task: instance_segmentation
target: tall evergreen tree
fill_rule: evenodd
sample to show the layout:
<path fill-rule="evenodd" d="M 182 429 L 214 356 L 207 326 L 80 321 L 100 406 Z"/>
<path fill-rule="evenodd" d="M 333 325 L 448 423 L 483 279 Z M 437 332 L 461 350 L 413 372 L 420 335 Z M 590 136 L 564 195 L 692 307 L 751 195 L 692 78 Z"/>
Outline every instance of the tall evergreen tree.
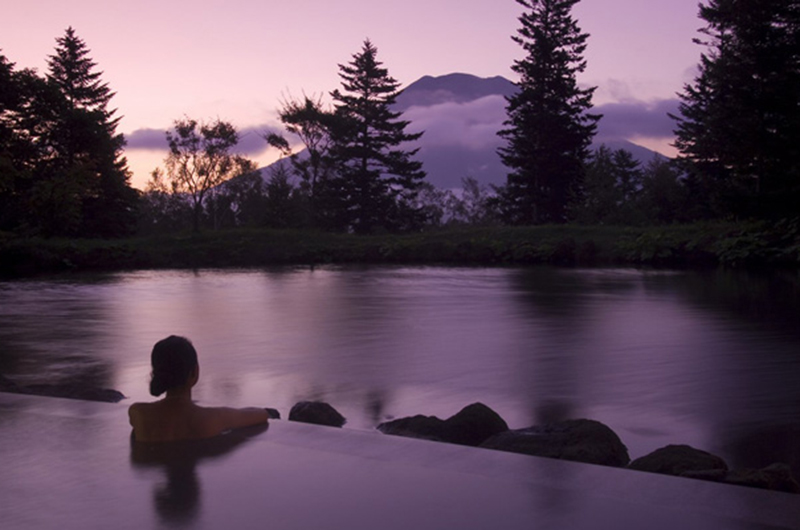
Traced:
<path fill-rule="evenodd" d="M 501 196 L 507 221 L 516 224 L 561 223 L 567 220 L 569 203 L 577 192 L 584 174 L 584 163 L 600 116 L 588 112 L 592 106 L 591 98 L 596 87 L 580 89 L 575 76 L 587 67 L 583 56 L 588 35 L 581 32 L 571 13 L 572 8 L 580 0 L 515 0 L 527 9 L 519 18 L 521 26 L 513 40 L 525 50 L 526 57 L 515 62 L 511 69 L 520 76 L 515 94 L 507 98 L 507 120 L 499 134 L 508 144 L 499 149 L 501 160 L 511 170 Z"/>
<path fill-rule="evenodd" d="M 710 0 L 700 7 L 699 15 L 707 24 L 700 32 L 705 36 L 694 41 L 706 47 L 699 66 L 699 73 L 693 83 L 686 85 L 681 95 L 680 116 L 673 116 L 677 121 L 676 144 L 697 188 L 708 192 L 713 215 L 797 215 L 800 202 L 800 3 L 796 0 Z"/>
<path fill-rule="evenodd" d="M 61 111 L 57 126 L 53 128 L 47 142 L 54 154 L 50 174 L 61 180 L 56 186 L 72 189 L 68 198 L 81 213 L 78 234 L 95 236 L 117 236 L 127 234 L 134 228 L 137 193 L 130 186 L 126 159 L 122 155 L 125 139 L 115 131 L 120 119 L 114 116 L 116 111 L 107 109 L 113 94 L 106 83 L 101 81 L 102 72 L 96 71 L 96 63 L 90 58 L 87 46 L 70 26 L 63 37 L 58 38 L 55 53 L 48 59 L 48 80 L 63 96 L 65 103 Z"/>
<path fill-rule="evenodd" d="M 613 150 L 602 144 L 589 158 L 586 165 L 586 172 L 581 191 L 581 201 L 574 204 L 574 216 L 578 222 L 593 224 L 639 224 L 646 219 L 639 210 L 638 201 L 643 182 L 643 172 L 638 161 L 635 160 L 630 152 L 623 149 Z"/>
<path fill-rule="evenodd" d="M 399 84 L 376 58 L 377 48 L 367 39 L 360 50 L 347 65 L 339 65 L 342 89 L 333 91 L 335 121 L 332 130 L 331 155 L 336 174 L 327 184 L 325 192 L 329 207 L 340 213 L 332 220 L 342 228 L 364 233 L 382 229 L 406 229 L 415 227 L 421 219 L 416 197 L 425 175 L 420 162 L 413 159 L 418 149 L 405 150 L 404 144 L 418 139 L 422 134 L 404 132 L 409 123 L 400 119 L 401 113 L 391 109 L 399 93 Z"/>
<path fill-rule="evenodd" d="M 14 65 L 0 51 L 0 230 L 8 229 L 14 227 L 18 202 L 15 195 L 15 186 L 17 175 L 12 153 L 15 134 L 12 120 L 12 116 L 18 105 L 17 85 L 14 75 Z"/>

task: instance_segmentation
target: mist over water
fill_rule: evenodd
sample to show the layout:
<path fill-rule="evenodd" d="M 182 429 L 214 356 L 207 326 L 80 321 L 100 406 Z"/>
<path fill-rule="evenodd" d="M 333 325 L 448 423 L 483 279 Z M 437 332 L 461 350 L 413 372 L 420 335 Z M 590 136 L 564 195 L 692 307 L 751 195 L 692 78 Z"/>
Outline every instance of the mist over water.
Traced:
<path fill-rule="evenodd" d="M 21 384 L 73 382 L 118 389 L 130 398 L 123 403 L 154 399 L 147 394 L 150 349 L 157 340 L 174 333 L 191 338 L 200 355 L 201 377 L 194 396 L 201 404 L 277 407 L 285 419 L 293 402 L 312 399 L 326 400 L 348 417 L 347 428 L 370 429 L 386 419 L 416 414 L 447 416 L 478 400 L 498 411 L 513 429 L 555 419 L 586 417 L 605 422 L 618 433 L 634 458 L 669 443 L 686 443 L 721 455 L 734 465 L 762 466 L 780 460 L 797 468 L 800 397 L 800 299 L 796 278 L 760 277 L 720 272 L 706 273 L 620 269 L 354 268 L 326 267 L 231 271 L 147 271 L 0 283 L 0 373 Z"/>

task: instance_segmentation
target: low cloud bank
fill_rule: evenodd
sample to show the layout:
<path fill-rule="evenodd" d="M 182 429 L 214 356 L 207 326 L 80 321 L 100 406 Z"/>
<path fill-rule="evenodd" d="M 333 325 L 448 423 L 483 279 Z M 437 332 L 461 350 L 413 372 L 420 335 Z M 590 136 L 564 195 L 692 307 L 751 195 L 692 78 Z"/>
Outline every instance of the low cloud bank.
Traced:
<path fill-rule="evenodd" d="M 268 147 L 262 135 L 272 132 L 281 132 L 277 129 L 269 125 L 260 125 L 244 128 L 238 130 L 240 139 L 238 144 L 234 152 L 241 155 L 251 156 L 258 155 L 264 152 Z M 126 135 L 127 144 L 125 149 L 132 150 L 142 150 L 167 151 L 168 147 L 166 139 L 166 130 L 160 129 L 155 129 L 145 128 L 136 130 L 131 133 Z"/>
<path fill-rule="evenodd" d="M 423 106 L 411 106 L 403 113 L 402 118 L 411 122 L 409 132 L 425 131 L 419 143 L 424 149 L 457 147 L 475 151 L 494 150 L 505 142 L 496 134 L 501 129 L 506 118 L 506 99 L 501 95 L 490 95 L 467 102 L 449 102 Z M 679 99 L 669 99 L 650 102 L 630 101 L 600 105 L 592 111 L 604 115 L 599 124 L 595 143 L 642 138 L 657 140 L 667 140 L 673 138 L 676 124 L 667 114 L 678 114 Z M 269 132 L 282 132 L 272 125 L 259 125 L 241 129 L 239 143 L 235 152 L 242 155 L 253 156 L 262 154 L 268 147 L 262 136 Z M 168 147 L 164 130 L 147 128 L 137 130 L 127 135 L 127 150 L 151 150 L 166 151 Z"/>
<path fill-rule="evenodd" d="M 411 121 L 410 130 L 424 132 L 421 143 L 427 146 L 462 146 L 473 149 L 484 149 L 488 146 L 500 146 L 501 140 L 497 135 L 505 118 L 505 108 L 506 102 L 503 96 L 491 95 L 464 103 L 451 102 L 427 106 L 413 106 L 403 113 L 403 119 Z"/>
<path fill-rule="evenodd" d="M 412 122 L 410 130 L 426 131 L 420 143 L 426 146 L 458 146 L 479 150 L 502 145 L 503 141 L 497 134 L 506 118 L 506 100 L 498 95 L 485 97 L 464 103 L 445 103 L 428 106 L 412 106 L 403 114 L 403 118 Z M 667 113 L 677 114 L 679 101 L 674 99 L 651 102 L 634 101 L 596 106 L 592 111 L 604 115 L 598 125 L 597 141 L 624 140 L 635 138 L 647 138 L 656 140 L 671 139 L 674 135 L 675 123 Z"/>
<path fill-rule="evenodd" d="M 668 114 L 678 114 L 679 99 L 658 100 L 650 103 L 638 101 L 619 103 L 610 103 L 596 107 L 593 111 L 604 115 L 598 125 L 598 139 L 628 139 L 636 137 L 655 139 L 665 139 L 673 137 L 676 123 Z"/>

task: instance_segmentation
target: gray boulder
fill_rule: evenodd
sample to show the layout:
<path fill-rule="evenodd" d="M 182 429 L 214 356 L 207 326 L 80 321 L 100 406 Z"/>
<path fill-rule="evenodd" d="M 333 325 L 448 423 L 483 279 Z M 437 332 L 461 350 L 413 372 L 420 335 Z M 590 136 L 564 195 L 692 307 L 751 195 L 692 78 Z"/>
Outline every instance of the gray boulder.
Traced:
<path fill-rule="evenodd" d="M 340 427 L 346 423 L 346 419 L 335 409 L 327 403 L 323 402 L 302 401 L 295 404 L 290 411 L 288 420 L 293 421 L 327 426 Z"/>
<path fill-rule="evenodd" d="M 471 446 L 477 446 L 490 437 L 498 433 L 508 431 L 508 425 L 497 413 L 487 406 L 481 403 L 474 403 L 464 408 L 446 420 L 433 416 L 426 416 L 420 415 L 398 419 L 378 425 L 377 429 L 385 434 L 397 435 Z"/>
<path fill-rule="evenodd" d="M 578 419 L 551 423 L 524 429 L 512 430 L 493 436 L 480 445 L 485 448 L 552 458 L 617 467 L 624 467 L 630 460 L 627 449 L 613 430 L 596 420 Z"/>
<path fill-rule="evenodd" d="M 637 459 L 630 463 L 629 468 L 640 471 L 679 476 L 687 472 L 698 471 L 727 471 L 728 467 L 724 460 L 714 455 L 687 445 L 668 445 Z"/>

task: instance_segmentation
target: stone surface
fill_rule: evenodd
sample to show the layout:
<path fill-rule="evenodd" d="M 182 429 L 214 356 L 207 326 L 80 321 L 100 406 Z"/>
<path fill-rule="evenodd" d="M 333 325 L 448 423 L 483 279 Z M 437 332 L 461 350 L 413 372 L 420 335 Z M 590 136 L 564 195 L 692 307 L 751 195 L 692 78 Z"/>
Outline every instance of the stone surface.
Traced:
<path fill-rule="evenodd" d="M 288 420 L 298 422 L 337 427 L 341 427 L 346 423 L 346 419 L 334 408 L 330 404 L 323 402 L 302 401 L 297 403 L 291 408 Z"/>
<path fill-rule="evenodd" d="M 474 403 L 464 408 L 454 415 L 445 420 L 432 416 L 419 415 L 395 420 L 378 425 L 377 429 L 385 434 L 397 435 L 471 446 L 477 446 L 490 437 L 494 435 L 508 430 L 508 425 L 497 413 L 487 406 L 481 403 Z"/>
<path fill-rule="evenodd" d="M 793 476 L 788 465 L 780 463 L 776 463 L 761 469 L 749 469 L 688 471 L 681 474 L 682 477 L 711 481 L 790 493 L 800 493 L 800 486 Z"/>
<path fill-rule="evenodd" d="M 280 413 L 277 409 L 273 408 L 264 408 L 267 412 L 270 419 L 281 419 L 281 417 Z"/>
<path fill-rule="evenodd" d="M 634 470 L 671 475 L 680 476 L 687 472 L 700 471 L 727 471 L 728 467 L 724 460 L 714 455 L 687 445 L 668 445 L 637 459 L 630 463 L 629 468 Z"/>
<path fill-rule="evenodd" d="M 524 429 L 512 430 L 495 435 L 484 442 L 480 447 L 504 451 L 617 467 L 624 467 L 630 460 L 626 447 L 612 429 L 597 421 L 585 419 L 558 422 Z"/>

